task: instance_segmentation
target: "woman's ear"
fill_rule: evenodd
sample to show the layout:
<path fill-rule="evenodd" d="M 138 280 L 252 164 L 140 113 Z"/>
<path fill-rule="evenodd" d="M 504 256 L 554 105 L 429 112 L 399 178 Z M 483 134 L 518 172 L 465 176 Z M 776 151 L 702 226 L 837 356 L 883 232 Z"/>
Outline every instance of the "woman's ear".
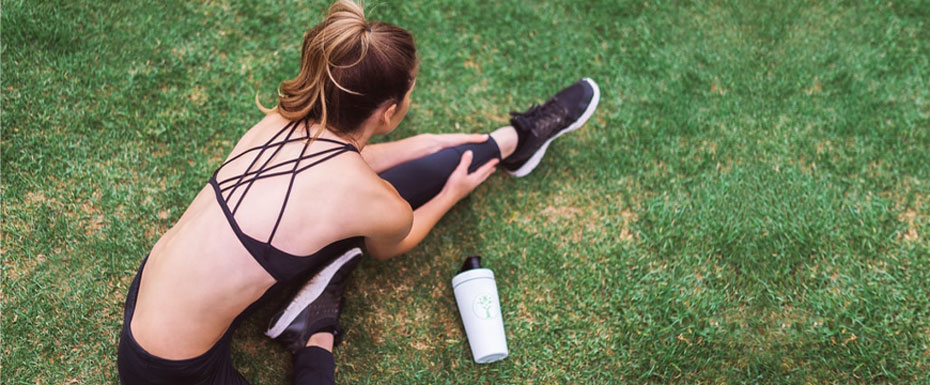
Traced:
<path fill-rule="evenodd" d="M 397 104 L 395 103 L 384 109 L 384 111 L 381 117 L 382 122 L 380 123 L 390 125 L 394 116 L 397 111 Z"/>

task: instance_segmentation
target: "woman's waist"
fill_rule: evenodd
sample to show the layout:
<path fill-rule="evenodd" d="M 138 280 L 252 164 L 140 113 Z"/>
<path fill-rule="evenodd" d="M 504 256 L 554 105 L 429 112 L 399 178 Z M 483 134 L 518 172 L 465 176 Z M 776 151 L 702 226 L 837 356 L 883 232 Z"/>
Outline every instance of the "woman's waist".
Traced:
<path fill-rule="evenodd" d="M 177 266 L 177 261 L 172 261 L 168 258 L 159 258 L 153 255 L 147 262 L 134 303 L 133 314 L 129 315 L 131 334 L 141 347 L 154 356 L 177 360 L 194 358 L 207 352 L 235 328 L 238 318 L 262 297 L 275 282 L 259 266 L 241 267 L 219 265 L 206 268 L 193 261 Z M 251 272 L 245 270 L 259 269 Z"/>

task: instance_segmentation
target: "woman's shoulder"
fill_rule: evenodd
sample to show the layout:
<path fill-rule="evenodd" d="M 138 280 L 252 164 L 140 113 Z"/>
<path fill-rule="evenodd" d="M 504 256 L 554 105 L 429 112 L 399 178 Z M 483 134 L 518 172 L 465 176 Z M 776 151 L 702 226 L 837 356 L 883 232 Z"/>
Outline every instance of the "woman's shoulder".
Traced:
<path fill-rule="evenodd" d="M 390 183 L 383 179 L 369 167 L 362 157 L 358 156 L 351 160 L 358 163 L 357 173 L 355 176 L 360 183 L 356 185 L 364 195 L 365 200 L 369 201 L 372 205 L 381 206 L 385 210 L 391 210 L 388 212 L 405 211 L 411 211 L 410 206 Z"/>
<path fill-rule="evenodd" d="M 298 204 L 315 213 L 314 221 L 322 220 L 331 226 L 349 234 L 368 237 L 397 232 L 409 227 L 413 216 L 411 207 L 397 192 L 392 185 L 379 177 L 357 153 L 339 155 L 326 162 L 326 166 L 317 171 L 296 194 L 300 196 L 311 197 Z"/>
<path fill-rule="evenodd" d="M 373 216 L 405 216 L 405 213 L 413 213 L 410 205 L 404 200 L 393 186 L 372 170 L 361 156 L 356 153 L 352 156 L 348 156 L 340 161 L 346 163 L 343 167 L 339 167 L 340 173 L 337 177 L 341 182 L 346 197 L 353 197 L 347 200 L 352 201 L 354 206 Z"/>

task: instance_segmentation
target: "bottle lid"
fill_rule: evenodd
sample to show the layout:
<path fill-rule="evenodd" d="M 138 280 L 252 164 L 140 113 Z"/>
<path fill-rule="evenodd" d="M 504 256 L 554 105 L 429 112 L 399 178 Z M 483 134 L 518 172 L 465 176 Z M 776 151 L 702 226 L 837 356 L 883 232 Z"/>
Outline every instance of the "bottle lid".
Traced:
<path fill-rule="evenodd" d="M 481 256 L 469 256 L 465 260 L 459 273 L 461 273 L 469 270 L 481 268 Z"/>

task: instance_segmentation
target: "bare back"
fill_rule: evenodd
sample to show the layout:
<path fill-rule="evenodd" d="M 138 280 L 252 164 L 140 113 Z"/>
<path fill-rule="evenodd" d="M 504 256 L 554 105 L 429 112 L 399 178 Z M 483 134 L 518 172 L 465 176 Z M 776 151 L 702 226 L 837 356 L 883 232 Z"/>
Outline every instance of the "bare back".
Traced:
<path fill-rule="evenodd" d="M 176 224 L 161 237 L 154 247 L 144 268 L 135 311 L 129 326 L 136 340 L 151 354 L 168 359 L 192 358 L 205 352 L 219 340 L 235 318 L 267 291 L 277 281 L 246 248 L 231 226 L 213 185 L 209 184 L 201 190 Z M 241 232 L 255 239 L 269 239 L 269 244 L 280 251 L 298 256 L 310 255 L 336 241 L 357 236 L 366 236 L 370 229 L 371 216 L 378 215 L 381 206 L 397 207 L 396 201 L 401 199 L 392 188 L 372 171 L 357 152 L 344 152 L 309 167 L 292 178 L 285 174 L 266 178 L 230 193 L 228 207 Z M 225 164 L 217 173 L 216 180 L 224 180 L 248 174 L 255 164 L 282 162 L 298 159 L 308 150 L 334 152 L 335 142 L 315 141 L 305 147 L 306 140 L 285 143 L 276 151 L 266 151 L 258 156 L 244 153 L 267 142 L 289 122 L 276 114 L 269 114 L 242 137 Z M 290 162 L 298 169 L 312 165 L 313 159 Z M 339 140 L 334 134 L 324 131 L 320 138 Z"/>

